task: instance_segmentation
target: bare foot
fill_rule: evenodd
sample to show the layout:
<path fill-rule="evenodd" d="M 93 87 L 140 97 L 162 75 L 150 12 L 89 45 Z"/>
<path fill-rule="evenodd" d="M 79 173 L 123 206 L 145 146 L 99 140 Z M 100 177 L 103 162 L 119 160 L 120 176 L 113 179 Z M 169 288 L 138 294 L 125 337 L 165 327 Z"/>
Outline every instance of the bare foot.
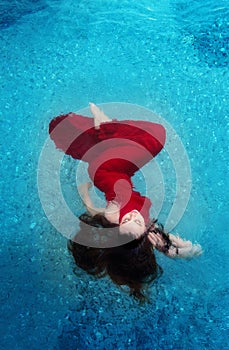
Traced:
<path fill-rule="evenodd" d="M 107 122 L 112 120 L 108 117 L 108 116 L 104 114 L 104 112 L 97 107 L 94 103 L 89 103 L 91 111 L 94 117 L 94 125 L 96 129 L 99 129 L 101 123 Z"/>

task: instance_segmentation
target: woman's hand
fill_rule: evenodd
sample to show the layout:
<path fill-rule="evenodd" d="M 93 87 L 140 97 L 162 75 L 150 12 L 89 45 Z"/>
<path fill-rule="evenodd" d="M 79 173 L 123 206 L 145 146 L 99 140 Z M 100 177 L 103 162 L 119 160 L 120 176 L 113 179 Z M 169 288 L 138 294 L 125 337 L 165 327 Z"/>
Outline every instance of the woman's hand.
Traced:
<path fill-rule="evenodd" d="M 156 249 L 162 252 L 167 256 L 171 258 L 179 258 L 190 259 L 196 256 L 198 256 L 202 254 L 202 249 L 200 245 L 198 244 L 194 244 L 193 245 L 191 241 L 186 241 L 177 236 L 172 235 L 174 234 L 169 234 L 168 237 L 170 241 L 171 244 L 168 246 L 166 246 L 167 242 L 165 242 L 164 238 L 158 233 L 153 232 L 149 232 L 148 237 L 149 240 Z"/>

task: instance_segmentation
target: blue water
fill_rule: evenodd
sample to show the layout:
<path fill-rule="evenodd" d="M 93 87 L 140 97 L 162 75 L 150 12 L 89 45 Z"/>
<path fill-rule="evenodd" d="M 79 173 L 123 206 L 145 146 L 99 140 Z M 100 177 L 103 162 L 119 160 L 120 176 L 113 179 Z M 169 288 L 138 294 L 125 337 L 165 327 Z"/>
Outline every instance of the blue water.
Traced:
<path fill-rule="evenodd" d="M 1 302 L 0 349 L 50 349 L 55 350 L 76 349 L 226 349 L 228 342 L 228 226 L 227 214 L 228 160 L 227 156 L 228 78 L 228 29 L 229 13 L 227 0 L 163 1 L 74 0 L 6 1 L 1 2 L 0 42 L 1 52 L 0 66 L 1 164 L 1 283 L 0 296 Z M 70 111 L 77 111 L 87 106 L 90 100 L 98 103 L 121 102 L 138 104 L 162 116 L 171 124 L 182 140 L 188 154 L 192 171 L 192 189 L 190 201 L 185 214 L 176 229 L 184 237 L 200 243 L 205 251 L 202 257 L 191 261 L 174 261 L 157 254 L 157 258 L 164 271 L 164 275 L 149 290 L 151 302 L 140 306 L 125 290 L 121 290 L 108 279 L 97 280 L 80 271 L 74 274 L 74 264 L 66 249 L 66 239 L 51 226 L 42 209 L 39 199 L 36 182 L 38 158 L 47 137 L 48 123 L 53 116 Z M 75 198 L 80 213 L 84 209 L 77 194 Z M 166 160 L 166 155 L 161 154 L 160 162 Z"/>

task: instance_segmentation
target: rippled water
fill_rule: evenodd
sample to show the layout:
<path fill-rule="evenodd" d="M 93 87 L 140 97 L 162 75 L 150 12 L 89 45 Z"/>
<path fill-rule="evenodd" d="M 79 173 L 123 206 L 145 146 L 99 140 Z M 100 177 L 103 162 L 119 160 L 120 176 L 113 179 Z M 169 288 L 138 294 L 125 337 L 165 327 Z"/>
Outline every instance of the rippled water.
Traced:
<path fill-rule="evenodd" d="M 0 105 L 2 156 L 1 191 L 2 195 L 1 226 L 2 237 L 1 252 L 1 348 L 8 349 L 226 349 L 228 320 L 228 273 L 227 168 L 228 64 L 228 6 L 226 1 L 149 1 L 81 1 L 45 1 L 2 1 L 1 6 L 1 46 L 0 75 L 1 96 Z M 204 256 L 189 262 L 167 260 L 164 256 L 156 255 L 164 273 L 158 282 L 150 287 L 151 304 L 141 306 L 107 279 L 96 280 L 79 271 L 77 278 L 73 272 L 74 265 L 66 249 L 66 240 L 50 224 L 43 213 L 37 192 L 36 175 L 39 154 L 46 139 L 49 120 L 60 113 L 79 110 L 87 106 L 89 101 L 100 103 L 117 102 L 136 103 L 161 115 L 173 126 L 183 142 L 190 159 L 193 187 L 187 211 L 176 229 L 185 237 L 199 242 L 204 248 Z M 65 193 L 68 201 L 74 200 L 78 215 L 84 208 L 75 192 L 74 163 L 66 159 L 66 167 L 70 172 Z M 157 158 L 167 169 L 166 203 L 172 206 L 170 168 L 170 162 L 165 153 Z M 165 216 L 162 211 L 159 218 L 164 222 Z"/>

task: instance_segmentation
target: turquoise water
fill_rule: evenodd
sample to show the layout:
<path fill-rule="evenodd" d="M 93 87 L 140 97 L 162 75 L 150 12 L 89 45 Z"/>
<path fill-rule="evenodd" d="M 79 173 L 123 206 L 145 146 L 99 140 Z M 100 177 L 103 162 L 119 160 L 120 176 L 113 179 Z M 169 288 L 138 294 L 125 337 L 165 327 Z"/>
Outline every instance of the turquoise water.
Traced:
<path fill-rule="evenodd" d="M 227 196 L 228 178 L 227 164 L 228 70 L 228 27 L 229 13 L 226 1 L 162 1 L 100 0 L 96 1 L 45 0 L 36 2 L 24 1 L 4 1 L 1 6 L 0 41 L 1 45 L 0 76 L 1 95 L 0 107 L 2 155 L 1 184 L 2 201 L 1 210 L 1 326 L 0 349 L 212 349 L 225 349 L 228 342 L 228 246 Z M 192 189 L 190 201 L 185 214 L 176 229 L 183 237 L 198 241 L 204 247 L 203 257 L 188 262 L 171 260 L 158 254 L 157 259 L 165 272 L 158 282 L 150 287 L 151 304 L 140 305 L 125 292 L 112 284 L 109 279 L 96 280 L 79 271 L 73 274 L 74 264 L 66 249 L 66 240 L 51 226 L 42 209 L 39 199 L 36 180 L 38 159 L 47 135 L 48 124 L 52 117 L 64 112 L 79 110 L 87 106 L 90 100 L 98 103 L 121 102 L 141 105 L 162 116 L 171 124 L 182 140 L 188 154 L 192 171 Z M 77 194 L 74 198 L 80 214 L 84 209 Z M 159 161 L 166 163 L 166 154 L 161 153 Z M 74 191 L 71 175 L 69 187 Z"/>

